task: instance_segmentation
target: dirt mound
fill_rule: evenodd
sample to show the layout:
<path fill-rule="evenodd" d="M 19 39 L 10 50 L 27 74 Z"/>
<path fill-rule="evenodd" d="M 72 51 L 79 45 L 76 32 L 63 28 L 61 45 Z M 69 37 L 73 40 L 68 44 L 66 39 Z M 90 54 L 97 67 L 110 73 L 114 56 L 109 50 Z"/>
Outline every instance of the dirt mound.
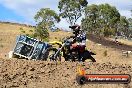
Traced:
<path fill-rule="evenodd" d="M 131 65 L 125 64 L 113 64 L 109 62 L 105 63 L 95 63 L 87 62 L 83 63 L 75 62 L 61 62 L 61 63 L 41 61 L 36 61 L 11 59 L 0 59 L 0 87 L 3 88 L 12 88 L 16 87 L 23 88 L 61 88 L 90 88 L 88 87 L 97 88 L 122 88 L 131 88 L 132 86 L 132 84 L 92 84 L 88 84 L 81 86 L 77 84 L 75 79 L 78 71 L 77 72 L 77 67 L 81 65 L 85 68 L 87 73 L 92 74 L 90 73 L 97 74 L 128 74 L 132 75 L 132 69 Z"/>
<path fill-rule="evenodd" d="M 87 35 L 88 39 L 96 43 L 103 44 L 101 45 L 112 47 L 110 48 L 115 48 L 121 50 L 125 50 L 132 51 L 132 45 L 126 45 L 119 42 L 120 43 L 116 43 L 115 41 L 108 40 L 103 37 L 100 37 L 96 35 L 88 35 L 88 37 Z"/>

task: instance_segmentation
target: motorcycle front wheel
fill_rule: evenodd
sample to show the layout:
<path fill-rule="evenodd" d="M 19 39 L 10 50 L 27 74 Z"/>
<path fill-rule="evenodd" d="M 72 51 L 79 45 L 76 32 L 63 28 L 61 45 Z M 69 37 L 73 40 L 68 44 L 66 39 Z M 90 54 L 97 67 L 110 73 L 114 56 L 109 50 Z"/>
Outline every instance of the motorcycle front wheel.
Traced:
<path fill-rule="evenodd" d="M 60 62 L 61 58 L 61 55 L 59 53 L 55 58 L 54 56 L 58 50 L 55 48 L 49 48 L 48 51 L 49 55 L 48 53 L 48 59 L 46 60 L 51 61 L 58 61 L 59 60 Z"/>

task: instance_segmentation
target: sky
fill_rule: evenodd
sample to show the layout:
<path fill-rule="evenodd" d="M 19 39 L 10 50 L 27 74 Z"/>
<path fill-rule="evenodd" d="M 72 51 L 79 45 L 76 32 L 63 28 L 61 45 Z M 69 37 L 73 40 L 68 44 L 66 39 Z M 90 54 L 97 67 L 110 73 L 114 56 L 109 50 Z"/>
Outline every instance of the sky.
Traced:
<path fill-rule="evenodd" d="M 35 13 L 41 9 L 39 8 L 49 8 L 56 11 L 58 13 L 59 13 L 58 6 L 58 4 L 59 0 L 0 0 L 0 21 L 19 22 L 17 23 L 19 23 L 35 25 L 36 24 L 34 20 L 34 15 L 37 14 Z M 111 5 L 116 7 L 119 11 L 122 16 L 126 16 L 128 18 L 132 17 L 131 14 L 130 10 L 132 9 L 132 0 L 88 0 L 88 5 L 95 4 L 102 4 L 107 3 Z M 60 23 L 56 24 L 56 26 L 60 28 L 67 29 L 69 25 L 66 21 L 65 19 L 62 19 Z M 78 24 L 82 23 L 81 22 L 81 18 L 80 18 L 77 23 Z"/>

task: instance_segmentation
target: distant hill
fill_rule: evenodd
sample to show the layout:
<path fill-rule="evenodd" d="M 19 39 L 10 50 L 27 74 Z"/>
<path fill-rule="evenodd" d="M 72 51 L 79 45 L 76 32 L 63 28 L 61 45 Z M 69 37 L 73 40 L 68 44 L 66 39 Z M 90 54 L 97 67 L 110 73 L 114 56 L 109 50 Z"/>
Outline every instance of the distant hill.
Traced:
<path fill-rule="evenodd" d="M 29 27 L 36 27 L 34 26 L 29 24 L 25 24 L 17 23 L 12 22 L 0 21 L 0 23 L 9 24 L 22 26 Z"/>
<path fill-rule="evenodd" d="M 26 34 L 25 33 L 28 34 L 31 33 L 30 31 L 35 29 L 35 27 L 31 25 L 25 24 L 14 23 L 8 22 L 0 22 L 0 57 L 4 57 L 5 53 L 7 53 L 11 50 L 12 50 L 15 44 L 16 40 L 16 36 L 21 34 Z M 49 30 L 50 37 L 50 41 L 59 40 L 63 39 L 62 38 L 70 35 L 70 33 L 63 31 L 59 30 L 61 31 L 57 31 L 53 32 Z M 23 31 L 19 29 L 22 28 L 23 30 L 24 31 L 26 32 L 24 33 L 21 32 Z"/>

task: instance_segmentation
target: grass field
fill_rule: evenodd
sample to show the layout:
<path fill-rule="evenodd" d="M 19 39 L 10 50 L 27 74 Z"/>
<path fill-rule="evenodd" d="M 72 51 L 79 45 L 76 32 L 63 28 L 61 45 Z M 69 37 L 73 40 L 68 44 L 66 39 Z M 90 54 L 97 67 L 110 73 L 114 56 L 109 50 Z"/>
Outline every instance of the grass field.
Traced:
<path fill-rule="evenodd" d="M 23 30 L 27 32 L 30 30 L 33 30 L 33 28 L 30 28 L 21 26 L 8 24 L 0 23 L 0 56 L 2 56 L 2 57 L 6 55 L 4 54 L 7 54 L 11 49 L 12 51 L 12 49 L 14 45 L 16 40 L 16 36 L 20 34 L 21 34 L 21 32 L 20 28 L 21 28 L 25 29 Z"/>

